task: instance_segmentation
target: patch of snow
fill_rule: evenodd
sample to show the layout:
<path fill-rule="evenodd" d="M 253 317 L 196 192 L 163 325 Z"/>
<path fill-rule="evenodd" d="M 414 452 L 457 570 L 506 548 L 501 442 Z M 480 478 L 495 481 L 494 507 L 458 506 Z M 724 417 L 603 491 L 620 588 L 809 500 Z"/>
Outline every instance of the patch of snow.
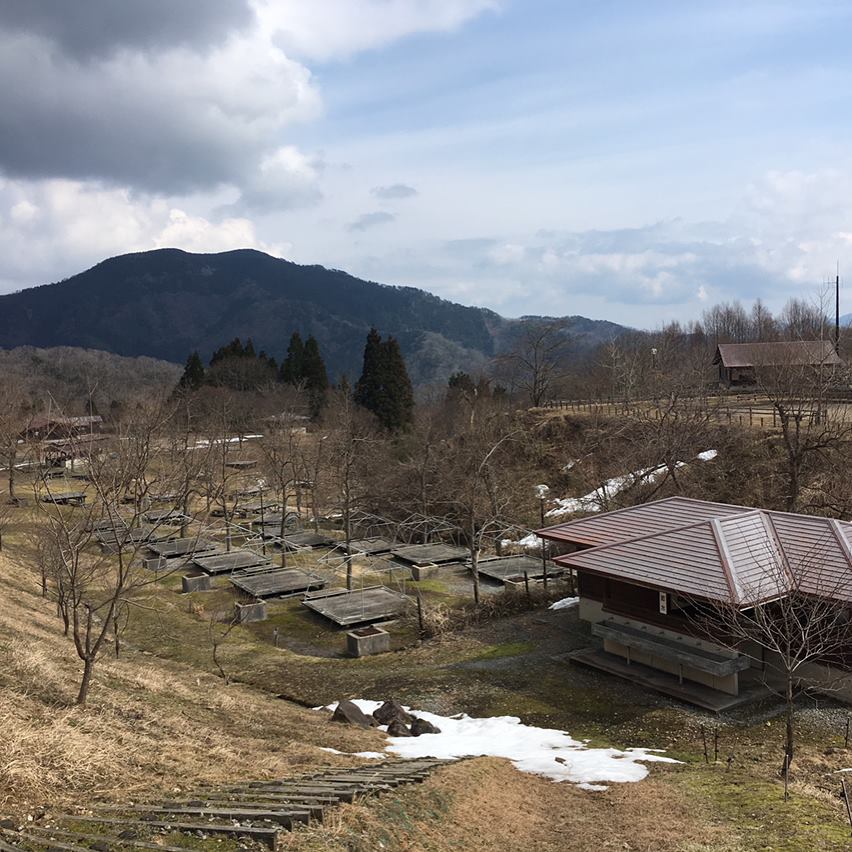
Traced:
<path fill-rule="evenodd" d="M 662 465 L 657 467 L 642 469 L 609 479 L 595 490 L 583 496 L 566 498 L 556 501 L 556 506 L 546 513 L 546 517 L 558 517 L 566 514 L 578 512 L 599 512 L 608 500 L 630 487 L 641 481 L 653 483 L 668 471 L 666 466 Z M 684 463 L 680 462 L 675 466 L 682 467 Z"/>
<path fill-rule="evenodd" d="M 704 451 L 698 454 L 696 458 L 702 461 L 709 461 L 715 459 L 718 455 L 718 451 L 714 449 L 709 449 L 711 450 Z"/>
<path fill-rule="evenodd" d="M 354 753 L 343 752 L 330 747 L 319 747 L 319 750 L 332 754 L 346 756 L 351 756 L 369 759 L 383 759 L 387 756 L 384 753 L 367 751 Z M 323 708 L 314 708 L 317 709 L 325 709 Z"/>
<path fill-rule="evenodd" d="M 390 737 L 385 751 L 403 758 L 435 757 L 447 759 L 480 756 L 491 756 L 509 759 L 519 771 L 546 777 L 558 782 L 569 781 L 593 790 L 601 789 L 604 783 L 639 782 L 648 775 L 648 762 L 678 763 L 672 758 L 663 756 L 658 750 L 642 748 L 590 748 L 585 743 L 572 739 L 567 732 L 521 724 L 520 718 L 508 716 L 476 718 L 463 714 L 447 717 L 405 707 L 407 711 L 435 725 L 441 730 L 440 734 L 415 737 Z M 354 703 L 368 715 L 381 706 L 381 702 L 354 698 Z M 336 703 L 323 709 L 334 710 Z"/>
<path fill-rule="evenodd" d="M 579 603 L 579 597 L 568 597 L 559 600 L 551 604 L 548 608 L 550 610 L 560 610 L 572 607 Z"/>

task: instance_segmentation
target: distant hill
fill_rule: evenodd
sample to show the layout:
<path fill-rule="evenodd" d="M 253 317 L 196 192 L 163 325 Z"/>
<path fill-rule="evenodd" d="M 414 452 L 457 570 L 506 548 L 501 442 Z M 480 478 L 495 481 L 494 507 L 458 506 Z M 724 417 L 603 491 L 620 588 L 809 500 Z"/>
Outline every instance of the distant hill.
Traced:
<path fill-rule="evenodd" d="M 141 391 L 169 388 L 177 382 L 182 371 L 178 365 L 148 357 L 124 357 L 108 352 L 69 347 L 40 348 L 24 346 L 8 350 L 0 350 L 0 374 L 5 379 L 12 379 L 15 384 L 27 388 L 30 396 L 45 405 L 49 398 L 69 414 L 81 414 L 90 398 L 105 413 L 103 407 L 115 402 L 124 404 Z"/>
<path fill-rule="evenodd" d="M 840 322 L 841 326 L 845 327 L 852 326 L 852 313 L 851 313 L 840 316 Z"/>
<path fill-rule="evenodd" d="M 70 346 L 104 350 L 126 356 L 146 356 L 180 363 L 196 348 L 206 362 L 215 349 L 236 336 L 253 339 L 256 348 L 280 359 L 293 330 L 316 336 L 332 376 L 360 374 L 363 342 L 371 325 L 398 338 L 416 384 L 441 381 L 458 368 L 474 373 L 513 338 L 526 320 L 509 320 L 489 310 L 451 303 L 417 288 L 381 285 L 319 266 L 302 266 L 249 249 L 213 254 L 191 254 L 174 248 L 116 256 L 64 281 L 0 296 L 0 348 Z M 566 324 L 580 352 L 624 331 L 614 323 L 570 316 Z"/>

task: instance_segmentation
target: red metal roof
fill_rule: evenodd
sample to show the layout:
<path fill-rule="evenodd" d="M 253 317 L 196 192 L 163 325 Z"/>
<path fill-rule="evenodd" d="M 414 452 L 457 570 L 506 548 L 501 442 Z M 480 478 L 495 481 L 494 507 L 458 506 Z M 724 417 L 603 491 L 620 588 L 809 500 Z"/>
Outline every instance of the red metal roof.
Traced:
<path fill-rule="evenodd" d="M 752 511 L 746 507 L 676 496 L 575 520 L 537 531 L 538 535 L 548 540 L 559 541 L 586 546 L 597 546 L 620 542 L 645 535 L 667 531 L 693 523 L 719 517 L 727 517 L 734 513 Z"/>
<path fill-rule="evenodd" d="M 556 558 L 557 564 L 587 570 L 664 590 L 747 606 L 781 596 L 795 589 L 839 600 L 852 601 L 852 524 L 831 519 L 677 498 L 671 498 L 563 525 L 567 527 L 597 521 L 598 534 L 610 542 Z M 596 533 L 589 523 L 581 534 L 590 537 Z M 703 503 L 706 518 L 695 521 Z M 649 523 L 666 529 L 648 531 Z M 644 524 L 645 534 L 634 534 Z"/>

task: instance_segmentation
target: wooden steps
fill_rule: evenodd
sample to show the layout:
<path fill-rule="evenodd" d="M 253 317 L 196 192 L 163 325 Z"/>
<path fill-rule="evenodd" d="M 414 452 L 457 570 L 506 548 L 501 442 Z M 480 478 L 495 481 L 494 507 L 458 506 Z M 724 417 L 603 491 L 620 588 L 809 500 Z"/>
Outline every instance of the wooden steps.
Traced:
<path fill-rule="evenodd" d="M 199 849 L 199 840 L 209 837 L 210 849 L 217 847 L 217 838 L 250 843 L 251 849 L 261 845 L 273 850 L 278 849 L 281 832 L 311 821 L 322 821 L 326 810 L 344 802 L 351 802 L 362 796 L 384 793 L 398 786 L 423 781 L 435 769 L 453 760 L 429 759 L 401 760 L 350 768 L 331 767 L 323 771 L 287 779 L 253 780 L 218 786 L 205 786 L 163 799 L 124 805 L 95 805 L 85 815 L 62 814 L 23 826 L 19 831 L 0 829 L 0 852 L 119 852 L 123 850 L 152 849 L 162 852 L 188 852 Z M 180 846 L 180 835 L 193 839 L 189 846 Z"/>

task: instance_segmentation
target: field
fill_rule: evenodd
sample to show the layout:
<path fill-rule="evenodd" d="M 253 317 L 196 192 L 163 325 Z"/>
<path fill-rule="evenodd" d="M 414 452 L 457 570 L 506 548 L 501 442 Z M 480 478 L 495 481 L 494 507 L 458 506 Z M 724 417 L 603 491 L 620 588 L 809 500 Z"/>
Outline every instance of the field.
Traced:
<path fill-rule="evenodd" d="M 416 708 L 444 715 L 517 716 L 526 724 L 563 730 L 595 747 L 663 749 L 680 763 L 651 765 L 648 778 L 595 793 L 519 772 L 507 760 L 475 757 L 439 771 L 422 784 L 333 809 L 324 824 L 298 829 L 287 837 L 286 848 L 301 850 L 489 850 L 494 849 L 777 850 L 846 849 L 851 838 L 837 772 L 852 765 L 846 741 L 848 709 L 825 698 L 803 698 L 797 717 L 798 747 L 787 804 L 779 777 L 783 737 L 779 703 L 770 700 L 722 717 L 708 715 L 600 673 L 567 663 L 564 656 L 592 640 L 575 609 L 548 610 L 548 602 L 568 594 L 567 584 L 554 580 L 546 593 L 534 585 L 531 595 L 482 582 L 483 606 L 477 616 L 472 605 L 470 576 L 461 568 L 445 568 L 420 583 L 385 557 L 354 560 L 354 588 L 383 584 L 412 598 L 408 612 L 390 625 L 392 653 L 353 660 L 345 654 L 345 633 L 292 598 L 269 600 L 267 621 L 231 626 L 236 594 L 225 576 L 215 577 L 211 591 L 182 594 L 179 570 L 135 590 L 118 660 L 108 651 L 100 658 L 87 707 L 73 705 L 81 665 L 56 613 L 55 601 L 41 596 L 34 539 L 46 516 L 30 501 L 12 510 L 0 562 L 4 606 L 0 612 L 0 712 L 5 734 L 0 744 L 0 813 L 18 821 L 47 813 L 188 790 L 194 785 L 296 775 L 325 766 L 359 764 L 348 752 L 381 750 L 383 734 L 334 724 L 313 708 L 344 698 L 397 699 Z M 346 566 L 332 550 L 320 549 L 288 555 L 288 565 L 316 572 L 332 586 L 342 584 Z M 414 599 L 421 598 L 425 635 L 420 631 Z M 64 517 L 82 517 L 86 509 L 61 508 Z M 221 538 L 221 525 L 206 526 L 202 534 Z"/>

